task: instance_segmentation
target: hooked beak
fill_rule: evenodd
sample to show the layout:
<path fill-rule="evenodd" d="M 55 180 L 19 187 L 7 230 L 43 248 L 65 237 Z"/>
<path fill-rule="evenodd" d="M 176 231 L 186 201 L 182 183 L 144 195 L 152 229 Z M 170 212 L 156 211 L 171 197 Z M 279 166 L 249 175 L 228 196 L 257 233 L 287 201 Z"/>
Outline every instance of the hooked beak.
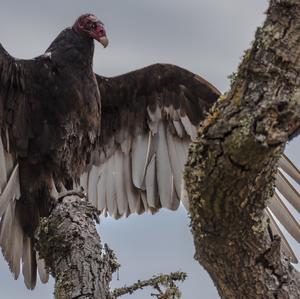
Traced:
<path fill-rule="evenodd" d="M 105 49 L 108 46 L 109 42 L 109 41 L 106 35 L 106 31 L 103 24 L 99 21 L 96 23 L 97 25 L 95 29 L 92 33 L 92 35 L 98 42 L 102 44 Z"/>
<path fill-rule="evenodd" d="M 103 46 L 105 48 L 108 46 L 109 42 L 108 38 L 105 36 L 101 36 L 103 37 L 100 37 L 97 39 Z"/>

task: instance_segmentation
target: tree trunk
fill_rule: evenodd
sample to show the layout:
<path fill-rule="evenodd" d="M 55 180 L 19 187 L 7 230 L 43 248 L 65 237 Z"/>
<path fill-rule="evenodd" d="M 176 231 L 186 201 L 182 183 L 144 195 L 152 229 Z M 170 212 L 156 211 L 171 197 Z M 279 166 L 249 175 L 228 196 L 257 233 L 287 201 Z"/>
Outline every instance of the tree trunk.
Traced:
<path fill-rule="evenodd" d="M 221 97 L 200 129 L 197 141 L 191 145 L 185 176 L 190 202 L 191 225 L 196 251 L 195 257 L 210 274 L 222 298 L 300 298 L 300 276 L 281 252 L 280 239 L 272 235 L 268 229 L 268 217 L 263 213 L 268 200 L 273 193 L 274 176 L 279 158 L 283 151 L 285 143 L 299 132 L 300 124 L 300 0 L 272 0 L 263 27 L 257 30 L 256 38 L 251 50 L 247 51 L 237 73 L 230 92 Z"/>
<path fill-rule="evenodd" d="M 57 203 L 49 218 L 43 218 L 37 234 L 38 240 L 37 244 L 40 257 L 45 259 L 47 267 L 55 279 L 55 299 L 89 299 L 93 298 L 98 299 L 105 299 L 110 298 L 109 284 L 111 280 L 112 274 L 118 266 L 111 251 L 106 247 L 104 252 L 97 232 L 94 219 L 98 219 L 97 210 L 78 196 L 74 195 L 70 195 L 65 197 Z"/>

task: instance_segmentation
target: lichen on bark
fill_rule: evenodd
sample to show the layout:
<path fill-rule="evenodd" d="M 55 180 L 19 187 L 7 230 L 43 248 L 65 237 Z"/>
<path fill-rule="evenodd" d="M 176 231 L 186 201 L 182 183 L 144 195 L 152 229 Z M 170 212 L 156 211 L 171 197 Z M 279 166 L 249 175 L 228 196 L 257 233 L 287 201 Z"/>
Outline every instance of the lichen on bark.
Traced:
<path fill-rule="evenodd" d="M 112 274 L 119 266 L 113 253 L 106 245 L 103 247 L 96 229 L 94 220 L 98 219 L 98 211 L 90 204 L 83 200 L 79 196 L 71 195 L 63 198 L 58 202 L 48 218 L 42 219 L 37 234 L 37 248 L 40 257 L 45 260 L 46 266 L 55 279 L 55 299 L 61 299 L 86 298 L 105 299 L 110 298 L 109 284 L 111 280 Z"/>

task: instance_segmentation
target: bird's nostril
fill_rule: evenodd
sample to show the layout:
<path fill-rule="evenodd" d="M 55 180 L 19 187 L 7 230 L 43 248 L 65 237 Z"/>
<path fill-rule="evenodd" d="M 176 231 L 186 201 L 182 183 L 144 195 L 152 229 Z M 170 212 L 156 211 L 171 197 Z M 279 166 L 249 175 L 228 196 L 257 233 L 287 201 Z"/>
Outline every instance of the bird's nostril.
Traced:
<path fill-rule="evenodd" d="M 106 34 L 104 29 L 101 29 L 98 31 L 101 36 L 105 36 Z"/>

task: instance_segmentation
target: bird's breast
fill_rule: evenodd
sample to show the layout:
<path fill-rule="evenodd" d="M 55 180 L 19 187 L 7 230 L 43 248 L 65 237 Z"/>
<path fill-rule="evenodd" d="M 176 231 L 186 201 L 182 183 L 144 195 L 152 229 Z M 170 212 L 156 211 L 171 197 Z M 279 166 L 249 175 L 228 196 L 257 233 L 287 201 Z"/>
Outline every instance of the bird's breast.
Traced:
<path fill-rule="evenodd" d="M 51 77 L 49 81 L 55 82 L 42 97 L 36 103 L 35 107 L 31 113 L 31 118 L 33 137 L 30 142 L 30 151 L 29 155 L 33 161 L 47 161 L 49 168 L 53 169 L 57 168 L 62 175 L 67 175 L 70 177 L 78 176 L 84 169 L 89 160 L 97 139 L 100 134 L 100 115 L 101 111 L 100 96 L 97 84 L 95 81 L 93 73 L 81 72 L 73 73 L 75 72 L 65 73 L 60 70 L 53 74 L 56 78 Z"/>

